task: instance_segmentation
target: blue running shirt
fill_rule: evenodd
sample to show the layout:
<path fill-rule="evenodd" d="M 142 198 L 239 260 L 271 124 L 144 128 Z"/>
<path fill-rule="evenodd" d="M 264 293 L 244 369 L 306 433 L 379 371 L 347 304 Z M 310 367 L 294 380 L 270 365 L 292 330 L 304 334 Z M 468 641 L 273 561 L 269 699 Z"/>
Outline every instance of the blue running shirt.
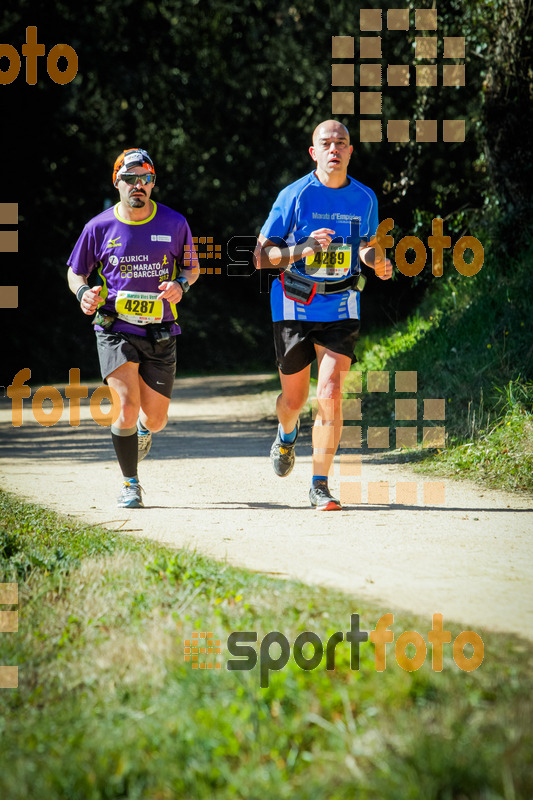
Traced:
<path fill-rule="evenodd" d="M 283 189 L 279 194 L 260 233 L 267 239 L 283 238 L 287 246 L 293 246 L 319 228 L 328 228 L 335 231 L 334 240 L 345 242 L 351 234 L 357 234 L 357 227 L 351 230 L 351 220 L 359 221 L 359 237 L 368 241 L 375 235 L 378 225 L 378 212 L 376 195 L 370 188 L 348 176 L 349 183 L 346 187 L 335 189 L 327 187 L 320 182 L 314 171 Z M 271 290 L 272 321 L 292 320 L 327 321 L 359 318 L 359 293 L 353 290 L 327 295 L 315 294 L 308 306 L 285 297 L 280 279 L 276 278 L 273 282 Z M 358 247 L 345 245 L 340 253 L 328 262 L 336 267 L 321 266 L 316 259 L 302 259 L 290 266 L 290 270 L 303 275 L 307 275 L 318 281 L 342 280 L 359 271 Z M 335 249 L 330 247 L 328 254 Z"/>

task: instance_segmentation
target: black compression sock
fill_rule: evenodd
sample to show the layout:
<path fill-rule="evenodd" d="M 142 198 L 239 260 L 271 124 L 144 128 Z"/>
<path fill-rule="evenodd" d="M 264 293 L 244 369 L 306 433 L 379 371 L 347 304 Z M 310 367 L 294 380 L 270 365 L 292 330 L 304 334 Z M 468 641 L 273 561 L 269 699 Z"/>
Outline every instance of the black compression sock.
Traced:
<path fill-rule="evenodd" d="M 124 477 L 132 477 L 137 476 L 138 450 L 137 428 L 127 429 L 119 429 L 112 425 L 111 428 L 111 435 L 117 459 Z"/>

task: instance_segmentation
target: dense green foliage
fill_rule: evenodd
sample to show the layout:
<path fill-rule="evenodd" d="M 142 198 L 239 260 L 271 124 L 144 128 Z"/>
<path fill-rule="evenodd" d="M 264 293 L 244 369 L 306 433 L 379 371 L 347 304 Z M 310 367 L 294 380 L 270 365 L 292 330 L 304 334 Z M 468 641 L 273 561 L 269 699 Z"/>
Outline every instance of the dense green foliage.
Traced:
<path fill-rule="evenodd" d="M 62 0 L 37 8 L 31 0 L 6 0 L 0 18 L 0 39 L 21 49 L 27 24 L 35 25 L 47 50 L 59 41 L 71 44 L 79 55 L 79 73 L 72 83 L 60 87 L 47 78 L 41 58 L 38 85 L 27 86 L 22 73 L 13 84 L 1 87 L 3 114 L 9 122 L 0 133 L 6 168 L 16 163 L 16 180 L 9 185 L 6 199 L 20 203 L 20 254 L 2 257 L 20 286 L 20 309 L 4 312 L 12 343 L 0 382 L 6 385 L 18 368 L 31 367 L 34 381 L 65 379 L 69 367 L 81 367 L 82 378 L 95 377 L 98 371 L 90 321 L 82 317 L 65 284 L 65 262 L 85 222 L 115 198 L 110 169 L 116 154 L 126 146 L 142 143 L 154 157 L 158 174 L 157 198 L 187 215 L 195 236 L 210 235 L 225 248 L 234 236 L 255 236 L 280 188 L 311 168 L 307 147 L 316 122 L 331 115 L 331 35 L 355 35 L 357 65 L 360 4 L 343 0 L 335 4 L 305 0 L 241 0 L 181 0 L 97 2 L 83 6 Z M 531 158 L 525 158 L 524 132 L 531 129 L 531 104 L 526 102 L 531 80 L 531 12 L 522 1 L 445 0 L 439 4 L 439 36 L 466 36 L 467 81 L 464 88 L 414 86 L 414 22 L 408 34 L 383 31 L 383 65 L 411 63 L 412 82 L 405 89 L 384 91 L 384 118 L 467 118 L 466 143 L 359 144 L 357 114 L 344 118 L 354 140 L 353 175 L 374 188 L 380 200 L 380 216 L 394 218 L 396 237 L 410 232 L 426 240 L 433 216 L 441 215 L 452 238 L 471 231 L 474 217 L 507 213 L 506 225 L 525 218 L 531 191 Z M 243 268 L 235 269 L 227 255 L 222 276 L 206 276 L 187 297 L 182 312 L 181 368 L 230 369 L 273 364 L 267 291 L 269 276 L 254 274 L 249 255 Z M 372 278 L 365 293 L 365 329 L 405 319 L 433 280 L 428 267 L 417 280 L 401 276 L 387 285 Z"/>
<path fill-rule="evenodd" d="M 0 636 L 0 664 L 19 664 L 20 688 L 0 691 L 0 794 L 11 800 L 114 799 L 241 798 L 245 800 L 326 797 L 330 800 L 419 798 L 429 800 L 459 797 L 465 800 L 526 800 L 533 792 L 531 769 L 531 699 L 527 690 L 533 652 L 528 642 L 479 630 L 485 645 L 485 659 L 475 672 L 460 672 L 445 645 L 443 671 L 432 672 L 430 653 L 418 672 L 405 672 L 396 663 L 390 645 L 385 672 L 375 671 L 373 644 L 361 644 L 359 669 L 352 668 L 347 643 L 336 647 L 335 671 L 326 671 L 324 662 L 311 672 L 300 669 L 291 656 L 284 670 L 271 673 L 268 689 L 260 689 L 258 668 L 248 672 L 194 670 L 184 660 L 184 642 L 194 630 L 213 631 L 223 644 L 222 663 L 227 661 L 226 640 L 231 631 L 257 631 L 260 636 L 280 628 L 291 644 L 302 631 L 315 631 L 324 643 L 334 631 L 348 631 L 351 612 L 360 614 L 361 630 L 371 630 L 384 611 L 342 595 L 223 566 L 190 552 L 177 553 L 73 522 L 0 494 L 0 581 L 19 580 L 19 632 Z M 431 620 L 395 613 L 393 631 L 417 630 L 426 638 Z M 462 628 L 444 621 L 455 639 Z M 49 558 L 52 550 L 63 553 L 61 560 Z"/>
<path fill-rule="evenodd" d="M 418 397 L 438 397 L 446 400 L 446 428 L 448 449 L 438 454 L 433 453 L 424 467 L 453 475 L 476 478 L 486 484 L 515 489 L 533 489 L 533 343 L 531 337 L 531 298 L 533 294 L 533 251 L 529 248 L 516 258 L 507 259 L 504 273 L 499 249 L 495 243 L 487 249 L 485 266 L 475 280 L 457 275 L 441 280 L 414 315 L 400 325 L 392 335 L 377 336 L 367 344 L 357 369 L 416 370 L 418 374 Z M 390 420 L 390 404 L 378 395 L 367 396 L 366 413 L 383 424 Z"/>

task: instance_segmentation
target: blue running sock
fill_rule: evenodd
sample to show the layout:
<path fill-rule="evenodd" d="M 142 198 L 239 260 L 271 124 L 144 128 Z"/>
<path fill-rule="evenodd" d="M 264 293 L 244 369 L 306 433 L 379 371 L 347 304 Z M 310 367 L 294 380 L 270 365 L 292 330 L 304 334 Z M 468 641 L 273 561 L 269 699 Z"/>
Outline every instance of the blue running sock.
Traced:
<path fill-rule="evenodd" d="M 294 429 L 291 433 L 285 433 L 280 423 L 279 425 L 279 431 L 280 439 L 284 442 L 292 444 L 296 439 L 298 430 L 297 424 Z"/>
<path fill-rule="evenodd" d="M 312 478 L 312 485 L 314 486 L 316 482 L 325 482 L 327 485 L 327 476 L 319 475 L 313 475 Z"/>

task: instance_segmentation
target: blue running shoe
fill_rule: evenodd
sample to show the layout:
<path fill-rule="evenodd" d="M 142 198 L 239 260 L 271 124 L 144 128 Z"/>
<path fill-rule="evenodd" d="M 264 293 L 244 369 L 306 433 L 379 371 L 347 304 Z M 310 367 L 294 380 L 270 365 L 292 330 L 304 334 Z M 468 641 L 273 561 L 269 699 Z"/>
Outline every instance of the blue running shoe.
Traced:
<path fill-rule="evenodd" d="M 120 495 L 117 502 L 118 507 L 133 508 L 143 508 L 144 504 L 142 498 L 142 488 L 136 478 L 129 478 L 124 480 Z"/>

